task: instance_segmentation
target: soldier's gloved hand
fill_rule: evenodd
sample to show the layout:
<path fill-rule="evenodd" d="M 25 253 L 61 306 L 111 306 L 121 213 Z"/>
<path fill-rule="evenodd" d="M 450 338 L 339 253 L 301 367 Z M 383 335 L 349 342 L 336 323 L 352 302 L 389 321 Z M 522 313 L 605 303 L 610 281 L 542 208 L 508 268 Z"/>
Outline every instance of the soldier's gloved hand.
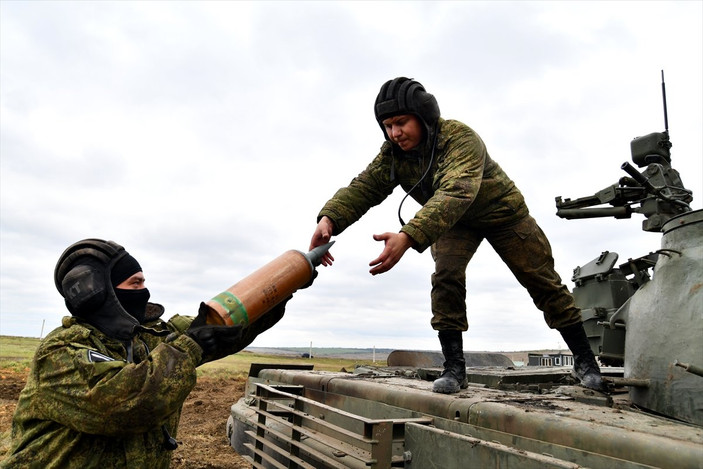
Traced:
<path fill-rule="evenodd" d="M 307 283 L 300 287 L 300 289 L 305 289 L 311 286 L 318 275 L 318 274 L 317 270 L 313 269 L 313 273 L 311 278 Z M 291 298 L 289 298 L 285 301 L 287 301 Z"/>
<path fill-rule="evenodd" d="M 215 325 L 210 325 L 206 324 L 207 311 L 211 308 L 204 303 L 201 303 L 198 315 L 185 332 L 203 349 L 203 355 L 202 362 L 213 361 L 235 353 L 244 348 L 242 337 L 242 327 L 238 325 L 233 326 Z"/>

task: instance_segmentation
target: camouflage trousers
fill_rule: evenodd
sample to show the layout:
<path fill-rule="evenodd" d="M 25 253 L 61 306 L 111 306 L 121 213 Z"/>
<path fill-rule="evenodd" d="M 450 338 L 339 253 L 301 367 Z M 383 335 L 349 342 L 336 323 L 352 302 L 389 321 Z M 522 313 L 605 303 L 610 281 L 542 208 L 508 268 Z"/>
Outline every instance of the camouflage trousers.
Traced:
<path fill-rule="evenodd" d="M 554 261 L 550 244 L 546 236 L 533 218 L 529 215 L 508 226 L 481 228 L 456 226 L 439 238 L 430 250 L 435 263 L 435 271 L 432 276 L 431 306 L 433 315 L 431 323 L 434 330 L 468 330 L 466 299 L 466 268 L 481 242 L 486 239 L 509 268 L 522 286 L 526 288 L 538 309 L 542 311 L 547 325 L 551 328 L 564 327 L 581 321 L 581 311 L 575 306 L 573 297 L 554 268 Z"/>

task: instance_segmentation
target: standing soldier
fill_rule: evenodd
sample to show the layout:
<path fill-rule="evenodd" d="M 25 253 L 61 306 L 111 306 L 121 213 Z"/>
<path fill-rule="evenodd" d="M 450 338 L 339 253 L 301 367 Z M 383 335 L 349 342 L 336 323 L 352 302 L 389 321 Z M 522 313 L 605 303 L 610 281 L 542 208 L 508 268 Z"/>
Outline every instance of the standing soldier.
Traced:
<path fill-rule="evenodd" d="M 458 121 L 441 119 L 437 101 L 419 82 L 400 76 L 383 84 L 375 102 L 375 117 L 386 138 L 377 157 L 346 187 L 339 189 L 320 211 L 310 245 L 311 249 L 329 241 L 331 236 L 340 234 L 372 207 L 381 203 L 399 185 L 423 207 L 406 223 L 400 218 L 402 227 L 398 233 L 389 232 L 372 235 L 375 240 L 384 242 L 383 252 L 370 263 L 372 275 L 383 273 L 394 267 L 410 247 L 421 253 L 429 247 L 435 263 L 431 290 L 432 326 L 437 331 L 445 360 L 443 374 L 433 384 L 433 392 L 454 393 L 467 386 L 462 333 L 468 330 L 466 307 L 466 268 L 481 242 L 486 239 L 529 293 L 550 327 L 558 329 L 574 356 L 574 374 L 585 387 L 602 390 L 601 374 L 583 328 L 580 311 L 555 270 L 551 247 L 545 235 L 530 215 L 522 194 L 498 164 L 491 159 L 481 138 L 468 126 Z M 334 259 L 328 252 L 322 264 L 330 266 Z"/>

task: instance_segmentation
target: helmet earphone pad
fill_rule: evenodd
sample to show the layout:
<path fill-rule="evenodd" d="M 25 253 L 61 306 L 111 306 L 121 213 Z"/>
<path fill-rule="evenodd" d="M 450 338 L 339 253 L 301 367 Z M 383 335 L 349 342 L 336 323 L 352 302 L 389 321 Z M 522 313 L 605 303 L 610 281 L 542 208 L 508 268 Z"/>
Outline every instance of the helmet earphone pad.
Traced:
<path fill-rule="evenodd" d="M 94 262 L 89 261 L 86 263 L 77 265 L 70 270 L 65 276 L 61 285 L 63 290 L 67 307 L 75 314 L 80 316 L 100 308 L 107 298 L 106 278 L 104 267 L 98 265 Z"/>

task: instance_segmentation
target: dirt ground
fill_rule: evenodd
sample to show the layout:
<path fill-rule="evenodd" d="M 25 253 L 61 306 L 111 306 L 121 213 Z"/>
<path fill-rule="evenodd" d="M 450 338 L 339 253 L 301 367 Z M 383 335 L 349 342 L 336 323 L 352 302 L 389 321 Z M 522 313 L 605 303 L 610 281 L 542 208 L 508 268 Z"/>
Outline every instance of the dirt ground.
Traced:
<path fill-rule="evenodd" d="M 230 406 L 243 395 L 245 379 L 201 377 L 184 404 L 178 435 L 179 446 L 173 454 L 171 467 L 179 469 L 235 469 L 252 468 L 249 464 L 229 446 L 226 434 L 226 424 L 229 413 Z M 6 434 L 10 429 L 13 414 L 19 394 L 26 382 L 26 374 L 3 370 L 0 374 L 0 435 Z M 8 448 L 1 448 L 0 461 Z"/>

